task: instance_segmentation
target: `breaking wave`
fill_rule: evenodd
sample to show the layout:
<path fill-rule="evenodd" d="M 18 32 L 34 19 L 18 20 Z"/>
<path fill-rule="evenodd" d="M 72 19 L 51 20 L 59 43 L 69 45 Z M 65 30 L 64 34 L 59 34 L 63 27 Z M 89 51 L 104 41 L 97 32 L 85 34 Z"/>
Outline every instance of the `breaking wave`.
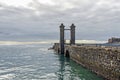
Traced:
<path fill-rule="evenodd" d="M 28 41 L 24 42 L 20 41 L 0 41 L 0 45 L 23 45 L 36 44 L 49 44 L 58 43 L 60 41 L 58 40 L 48 40 L 44 41 L 34 41 L 30 42 Z M 76 43 L 105 43 L 107 41 L 103 41 L 89 40 L 76 40 Z M 69 43 L 69 40 L 66 40 L 66 43 Z"/>
<path fill-rule="evenodd" d="M 0 80 L 9 80 L 14 78 L 15 76 L 15 74 L 3 74 L 5 75 L 0 75 Z"/>
<path fill-rule="evenodd" d="M 50 42 L 48 41 L 41 41 L 37 42 L 39 41 L 35 42 L 25 42 L 13 41 L 0 41 L 0 45 L 23 45 L 36 44 L 50 44 Z"/>

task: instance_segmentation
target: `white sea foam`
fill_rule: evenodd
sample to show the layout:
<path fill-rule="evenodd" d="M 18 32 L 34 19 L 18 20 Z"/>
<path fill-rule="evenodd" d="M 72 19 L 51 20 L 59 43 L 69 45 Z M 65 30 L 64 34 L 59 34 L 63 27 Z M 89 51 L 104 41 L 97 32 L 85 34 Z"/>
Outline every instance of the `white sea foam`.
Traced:
<path fill-rule="evenodd" d="M 34 44 L 49 44 L 58 43 L 60 41 L 58 40 L 46 40 L 44 41 L 33 41 L 31 42 L 27 41 L 29 42 L 24 42 L 20 41 L 22 42 L 18 41 L 0 41 L 0 45 L 21 45 Z M 76 43 L 105 43 L 107 41 L 103 41 L 89 40 L 76 40 Z M 66 40 L 66 43 L 69 43 L 69 40 Z"/>
<path fill-rule="evenodd" d="M 15 74 L 3 74 L 5 75 L 0 75 L 0 80 L 9 80 L 15 78 Z"/>
<path fill-rule="evenodd" d="M 12 41 L 0 41 L 0 45 L 21 45 L 34 44 L 47 44 L 49 43 L 44 41 L 36 42 L 24 42 Z"/>
<path fill-rule="evenodd" d="M 49 78 L 50 79 L 56 77 L 55 73 L 51 73 L 47 74 L 39 77 L 42 79 L 48 79 Z"/>
<path fill-rule="evenodd" d="M 31 65 L 27 65 L 25 66 L 13 67 L 11 68 L 0 70 L 0 73 L 6 73 L 14 71 L 26 72 L 27 71 L 35 71 L 35 69 L 29 68 L 33 66 Z"/>
<path fill-rule="evenodd" d="M 49 77 L 56 77 L 55 73 L 50 73 L 45 76 Z"/>
<path fill-rule="evenodd" d="M 38 50 L 45 52 L 49 50 L 46 48 L 41 48 L 39 49 Z"/>

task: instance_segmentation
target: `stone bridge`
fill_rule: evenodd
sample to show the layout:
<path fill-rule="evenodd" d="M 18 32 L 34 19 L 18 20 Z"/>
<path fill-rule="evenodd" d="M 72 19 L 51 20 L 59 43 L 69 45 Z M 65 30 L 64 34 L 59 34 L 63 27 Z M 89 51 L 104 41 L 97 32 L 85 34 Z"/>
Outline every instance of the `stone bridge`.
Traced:
<path fill-rule="evenodd" d="M 85 45 L 79 44 L 79 47 L 78 44 L 75 44 L 75 27 L 73 23 L 70 27 L 70 29 L 64 29 L 65 26 L 62 24 L 61 23 L 60 30 L 60 43 L 55 43 L 53 47 L 54 50 L 59 54 L 63 54 L 65 56 L 70 58 L 76 62 L 89 69 L 99 75 L 100 75 L 109 80 L 120 80 L 120 48 L 112 47 L 101 46 L 91 45 Z M 71 34 L 70 44 L 65 44 L 64 35 L 64 30 L 70 30 Z"/>
<path fill-rule="evenodd" d="M 89 69 L 99 75 L 104 77 L 109 80 L 120 80 L 120 49 L 119 49 L 115 47 L 104 47 L 100 46 L 102 47 L 90 46 L 85 46 L 69 45 L 65 45 L 64 56 L 71 58 L 73 60 L 79 64 Z M 60 47 L 59 43 L 55 43 L 54 45 L 54 49 L 57 53 L 61 54 L 60 51 Z"/>

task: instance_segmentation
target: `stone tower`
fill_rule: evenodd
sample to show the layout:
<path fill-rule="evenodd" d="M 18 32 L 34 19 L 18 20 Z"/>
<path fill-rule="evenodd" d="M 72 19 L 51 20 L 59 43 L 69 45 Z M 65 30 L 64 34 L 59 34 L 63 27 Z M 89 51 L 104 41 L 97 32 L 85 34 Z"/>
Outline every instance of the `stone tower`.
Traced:
<path fill-rule="evenodd" d="M 76 44 L 75 43 L 75 25 L 73 23 L 70 27 L 71 36 L 70 43 L 72 45 Z"/>
<path fill-rule="evenodd" d="M 75 45 L 75 25 L 73 23 L 70 27 L 70 29 L 64 29 L 65 27 L 62 23 L 60 26 L 60 50 L 61 54 L 64 54 L 64 47 L 65 43 L 64 40 L 65 42 L 64 37 L 64 31 L 66 30 L 70 30 L 71 35 L 70 44 L 71 45 Z"/>
<path fill-rule="evenodd" d="M 62 23 L 60 26 L 60 50 L 61 54 L 64 54 L 64 27 L 65 27 Z"/>

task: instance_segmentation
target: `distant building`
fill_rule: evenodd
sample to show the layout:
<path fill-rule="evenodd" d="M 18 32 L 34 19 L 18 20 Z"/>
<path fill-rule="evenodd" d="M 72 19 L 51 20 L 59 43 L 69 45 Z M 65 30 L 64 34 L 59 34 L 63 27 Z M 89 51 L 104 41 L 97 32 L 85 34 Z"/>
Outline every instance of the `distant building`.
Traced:
<path fill-rule="evenodd" d="M 109 39 L 108 38 L 108 43 L 120 43 L 120 38 L 117 38 L 113 37 Z"/>

